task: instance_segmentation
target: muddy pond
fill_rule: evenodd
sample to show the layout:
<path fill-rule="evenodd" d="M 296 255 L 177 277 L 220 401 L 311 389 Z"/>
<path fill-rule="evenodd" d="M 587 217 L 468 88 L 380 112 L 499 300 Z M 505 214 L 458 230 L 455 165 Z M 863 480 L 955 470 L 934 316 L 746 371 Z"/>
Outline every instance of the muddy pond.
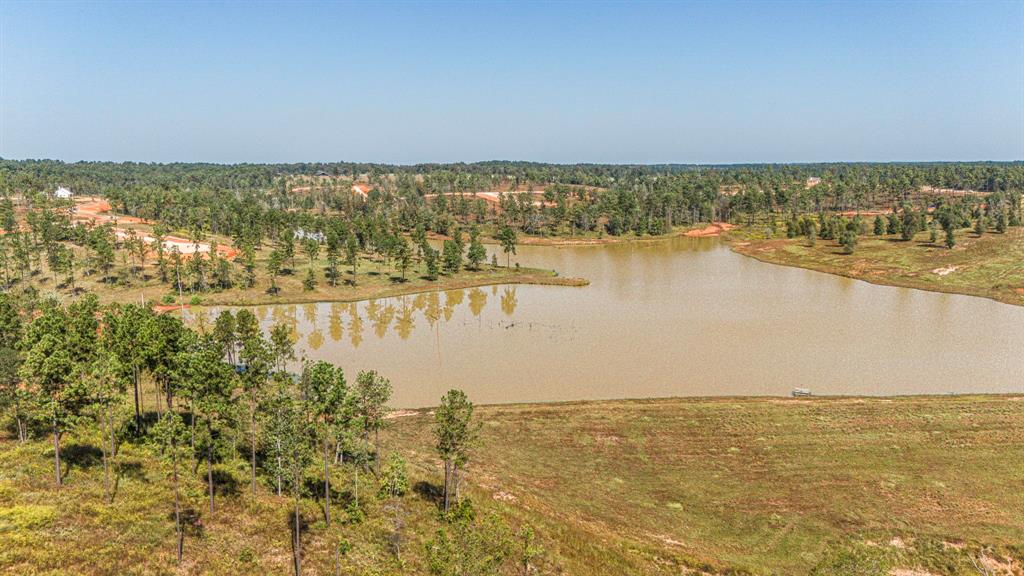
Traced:
<path fill-rule="evenodd" d="M 373 368 L 390 378 L 394 386 L 393 407 L 433 406 L 449 388 L 463 388 L 476 403 L 534 402 L 674 396 L 787 395 L 795 388 L 807 388 L 817 395 L 888 395 L 979 392 L 1024 393 L 1024 309 L 980 298 L 881 286 L 806 270 L 762 263 L 734 253 L 718 238 L 682 238 L 667 241 L 601 246 L 559 247 L 520 246 L 514 262 L 590 279 L 591 285 L 580 288 L 549 286 L 493 286 L 359 302 L 261 306 L 253 308 L 266 329 L 280 321 L 293 327 L 298 352 L 311 360 L 325 359 L 344 367 L 352 380 L 359 370 Z M 211 324 L 215 309 L 186 312 L 190 325 Z"/>

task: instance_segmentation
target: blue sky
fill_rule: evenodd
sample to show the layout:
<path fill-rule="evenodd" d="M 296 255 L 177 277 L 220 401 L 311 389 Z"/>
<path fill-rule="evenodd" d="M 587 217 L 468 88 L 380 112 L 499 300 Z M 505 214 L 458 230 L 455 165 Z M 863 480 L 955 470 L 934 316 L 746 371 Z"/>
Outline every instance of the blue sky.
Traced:
<path fill-rule="evenodd" d="M 1024 159 L 1024 2 L 563 3 L 177 3 L 25 2 L 2 0 L 0 7 L 0 156 L 7 158 L 55 158 L 66 160 L 269 162 L 350 160 L 402 163 L 503 159 L 559 162 L 698 163 Z"/>

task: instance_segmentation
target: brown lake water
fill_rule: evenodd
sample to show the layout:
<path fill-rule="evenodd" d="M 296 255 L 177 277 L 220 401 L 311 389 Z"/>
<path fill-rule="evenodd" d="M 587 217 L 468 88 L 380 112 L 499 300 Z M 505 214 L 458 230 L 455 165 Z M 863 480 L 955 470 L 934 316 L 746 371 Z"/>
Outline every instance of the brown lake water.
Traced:
<path fill-rule="evenodd" d="M 562 275 L 587 277 L 592 284 L 581 288 L 549 286 L 493 286 L 359 302 L 262 306 L 253 308 L 266 329 L 280 321 L 293 327 L 299 352 L 312 360 L 327 360 L 344 367 L 351 380 L 362 369 L 376 369 L 393 381 L 395 407 L 434 406 L 447 389 L 462 388 L 477 403 L 535 402 L 671 396 L 786 395 L 795 387 L 809 388 L 817 395 L 886 395 L 983 392 L 1024 393 L 1024 308 L 979 298 L 881 286 L 806 270 L 766 264 L 731 252 L 725 243 L 713 238 L 680 238 L 668 241 L 602 246 L 560 247 L 520 247 L 516 260 L 525 266 L 555 269 Z M 211 325 L 215 309 L 188 312 L 190 323 Z"/>

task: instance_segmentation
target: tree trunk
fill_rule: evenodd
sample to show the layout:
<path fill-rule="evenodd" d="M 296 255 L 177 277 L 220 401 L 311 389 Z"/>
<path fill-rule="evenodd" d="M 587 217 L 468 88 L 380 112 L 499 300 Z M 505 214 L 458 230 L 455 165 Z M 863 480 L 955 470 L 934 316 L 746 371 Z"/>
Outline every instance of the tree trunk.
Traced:
<path fill-rule="evenodd" d="M 213 450 L 212 445 L 212 436 L 211 438 L 211 444 L 207 449 L 208 478 L 209 498 L 209 505 L 210 513 L 214 514 L 214 504 L 215 492 L 213 480 L 212 465 L 212 454 Z"/>
<path fill-rule="evenodd" d="M 21 415 L 20 405 L 20 401 L 16 400 L 15 405 L 15 417 L 17 422 L 19 442 L 24 443 L 27 439 L 27 432 L 25 423 Z"/>
<path fill-rule="evenodd" d="M 379 479 L 381 471 L 381 462 L 382 458 L 381 449 L 379 429 L 378 427 L 375 431 L 375 474 Z"/>
<path fill-rule="evenodd" d="M 61 463 L 60 443 L 59 439 L 60 433 L 59 427 L 56 415 L 53 416 L 53 441 L 55 453 L 55 472 L 56 482 L 58 486 L 62 486 Z"/>
<path fill-rule="evenodd" d="M 295 576 L 301 576 L 301 537 L 300 500 L 299 475 L 295 474 L 293 489 L 294 493 L 294 541 L 293 539 Z"/>
<path fill-rule="evenodd" d="M 282 494 L 282 472 L 281 443 L 280 438 L 276 438 L 277 452 L 277 468 L 276 473 L 277 495 L 279 498 Z"/>
<path fill-rule="evenodd" d="M 104 489 L 105 499 L 109 504 L 111 500 L 110 489 L 109 461 L 110 455 L 109 446 L 104 446 L 102 451 L 104 472 Z M 108 428 L 110 424 L 110 407 L 108 404 L 107 409 L 107 416 Z"/>
<path fill-rule="evenodd" d="M 178 457 L 176 449 L 176 440 L 172 439 L 173 478 L 175 498 L 175 522 L 177 542 L 176 547 L 177 562 L 181 564 L 183 553 L 183 544 L 184 536 L 181 524 L 180 511 L 180 498 L 178 474 Z"/>
<path fill-rule="evenodd" d="M 445 460 L 444 465 L 444 487 L 443 492 L 444 496 L 443 501 L 443 508 L 445 513 L 447 513 L 449 509 L 449 496 L 450 474 L 451 465 L 450 461 Z"/>
<path fill-rule="evenodd" d="M 331 508 L 330 485 L 329 467 L 330 453 L 330 448 L 328 440 L 325 437 L 324 442 L 324 484 L 325 506 L 325 521 L 328 526 L 330 525 L 330 512 Z"/>
<path fill-rule="evenodd" d="M 135 416 L 137 432 L 141 430 L 142 421 L 141 420 L 141 404 L 138 372 L 137 368 L 133 367 L 133 378 L 134 400 Z"/>
<path fill-rule="evenodd" d="M 109 450 L 111 458 L 115 458 L 118 452 L 118 448 L 116 442 L 115 432 L 112 413 L 112 407 L 108 405 L 108 412 L 107 416 L 109 436 Z"/>
<path fill-rule="evenodd" d="M 460 472 L 459 468 L 456 463 L 453 467 L 453 479 L 454 489 L 453 487 L 454 496 L 453 500 L 456 504 L 459 502 L 460 492 Z"/>
<path fill-rule="evenodd" d="M 255 390 L 253 392 L 253 403 L 251 407 L 251 484 L 252 494 L 255 499 L 256 494 L 256 434 L 257 436 L 256 424 Z"/>
<path fill-rule="evenodd" d="M 362 450 L 366 451 L 366 448 L 369 443 L 369 431 L 364 427 L 363 434 L 363 445 Z M 370 471 L 369 465 L 368 458 L 366 458 L 367 454 L 363 453 L 362 465 L 364 472 L 369 473 Z"/>
<path fill-rule="evenodd" d="M 190 398 L 189 402 L 190 424 L 190 453 L 192 462 L 193 474 L 198 470 L 198 463 L 196 458 L 195 443 L 195 425 L 196 427 L 195 416 L 194 403 Z"/>

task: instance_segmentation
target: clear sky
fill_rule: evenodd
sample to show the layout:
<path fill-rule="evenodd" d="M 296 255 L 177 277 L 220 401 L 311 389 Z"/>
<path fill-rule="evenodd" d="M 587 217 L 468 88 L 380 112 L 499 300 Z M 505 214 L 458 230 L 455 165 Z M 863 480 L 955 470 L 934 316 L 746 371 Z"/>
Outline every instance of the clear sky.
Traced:
<path fill-rule="evenodd" d="M 0 156 L 7 158 L 232 162 L 365 161 L 403 163 L 505 159 L 555 162 L 698 163 L 1024 159 L 1024 2 L 572 3 L 365 3 L 27 2 L 0 0 Z"/>

